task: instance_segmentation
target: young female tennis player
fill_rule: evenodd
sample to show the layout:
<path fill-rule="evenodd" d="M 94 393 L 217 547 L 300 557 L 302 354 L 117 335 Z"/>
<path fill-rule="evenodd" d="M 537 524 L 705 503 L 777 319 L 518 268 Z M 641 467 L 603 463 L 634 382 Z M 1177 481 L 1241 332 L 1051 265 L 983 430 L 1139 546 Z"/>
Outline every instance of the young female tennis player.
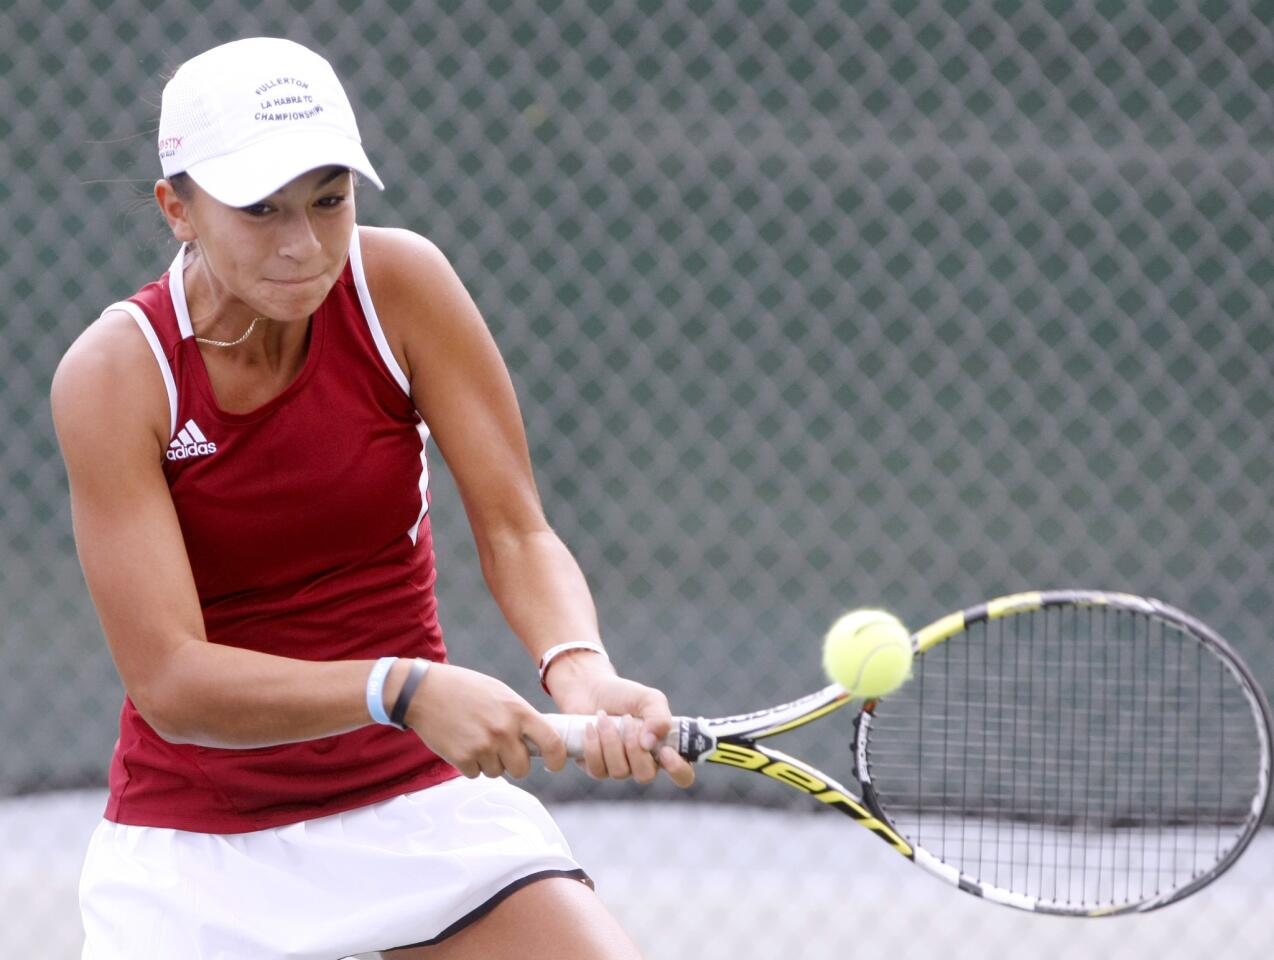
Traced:
<path fill-rule="evenodd" d="M 529 771 L 528 737 L 555 771 L 565 764 L 564 745 L 535 709 L 496 679 L 448 664 L 436 612 L 423 442 L 431 432 L 455 475 L 492 592 L 562 712 L 603 714 L 583 762 L 590 775 L 651 781 L 660 766 L 681 786 L 693 773 L 673 751 L 648 752 L 671 722 L 663 694 L 616 675 L 600 645 L 594 605 L 577 564 L 542 515 L 511 380 L 476 308 L 442 253 L 410 231 L 355 226 L 354 171 L 381 185 L 362 147 L 349 101 L 327 61 L 288 40 L 254 38 L 214 48 L 182 65 L 163 91 L 156 200 L 181 247 L 166 275 L 104 312 L 66 353 L 52 385 L 55 420 L 70 479 L 76 539 L 86 578 L 127 693 L 111 770 L 108 808 L 88 851 L 81 884 L 86 960 L 334 958 L 379 950 L 395 958 L 633 958 L 637 951 L 595 896 L 545 809 L 501 777 Z"/>

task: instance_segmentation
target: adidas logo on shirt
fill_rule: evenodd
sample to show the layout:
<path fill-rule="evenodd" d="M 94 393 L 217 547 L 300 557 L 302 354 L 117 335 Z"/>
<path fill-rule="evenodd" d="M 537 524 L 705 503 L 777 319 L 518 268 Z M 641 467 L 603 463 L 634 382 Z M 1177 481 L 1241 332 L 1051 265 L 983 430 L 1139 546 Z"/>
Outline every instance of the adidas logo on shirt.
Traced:
<path fill-rule="evenodd" d="M 175 461 L 213 454 L 217 449 L 215 442 L 209 441 L 192 419 L 186 421 L 176 438 L 172 440 L 166 453 L 166 458 L 171 461 Z"/>

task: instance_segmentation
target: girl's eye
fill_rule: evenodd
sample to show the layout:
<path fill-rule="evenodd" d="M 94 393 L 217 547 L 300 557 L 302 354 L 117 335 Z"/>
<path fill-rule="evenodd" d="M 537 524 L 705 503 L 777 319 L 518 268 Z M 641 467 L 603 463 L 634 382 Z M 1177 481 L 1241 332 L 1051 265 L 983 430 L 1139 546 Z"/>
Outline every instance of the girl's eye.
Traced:
<path fill-rule="evenodd" d="M 239 209 L 249 216 L 258 218 L 263 217 L 273 212 L 274 208 L 268 202 L 258 202 Z M 347 196 L 343 194 L 322 197 L 317 202 L 318 207 L 330 209 L 338 207 L 345 202 Z"/>

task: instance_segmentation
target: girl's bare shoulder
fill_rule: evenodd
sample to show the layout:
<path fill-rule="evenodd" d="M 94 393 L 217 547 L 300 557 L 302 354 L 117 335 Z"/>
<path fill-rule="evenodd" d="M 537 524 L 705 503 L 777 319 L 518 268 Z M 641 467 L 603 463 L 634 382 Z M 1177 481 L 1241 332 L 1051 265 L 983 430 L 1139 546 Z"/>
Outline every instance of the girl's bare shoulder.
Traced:
<path fill-rule="evenodd" d="M 145 336 L 132 316 L 124 310 L 114 309 L 106 311 L 88 325 L 66 350 L 53 375 L 51 386 L 51 402 L 60 433 L 74 432 L 77 424 L 87 431 L 104 427 L 124 428 L 124 421 L 151 429 L 167 423 L 167 393 L 162 374 Z"/>

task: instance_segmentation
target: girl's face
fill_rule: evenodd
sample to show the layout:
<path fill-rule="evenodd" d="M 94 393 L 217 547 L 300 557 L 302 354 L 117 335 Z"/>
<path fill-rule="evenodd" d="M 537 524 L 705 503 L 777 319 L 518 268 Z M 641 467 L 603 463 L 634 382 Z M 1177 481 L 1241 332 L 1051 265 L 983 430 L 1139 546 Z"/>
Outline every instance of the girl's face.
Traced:
<path fill-rule="evenodd" d="M 238 208 L 221 203 L 190 181 L 195 194 L 183 202 L 165 180 L 157 188 L 157 196 L 178 240 L 197 240 L 215 303 L 241 302 L 257 314 L 276 320 L 304 320 L 313 314 L 338 279 L 346 263 L 355 217 L 352 174 L 345 168 L 323 167 L 299 176 L 272 195 L 248 207 Z"/>

